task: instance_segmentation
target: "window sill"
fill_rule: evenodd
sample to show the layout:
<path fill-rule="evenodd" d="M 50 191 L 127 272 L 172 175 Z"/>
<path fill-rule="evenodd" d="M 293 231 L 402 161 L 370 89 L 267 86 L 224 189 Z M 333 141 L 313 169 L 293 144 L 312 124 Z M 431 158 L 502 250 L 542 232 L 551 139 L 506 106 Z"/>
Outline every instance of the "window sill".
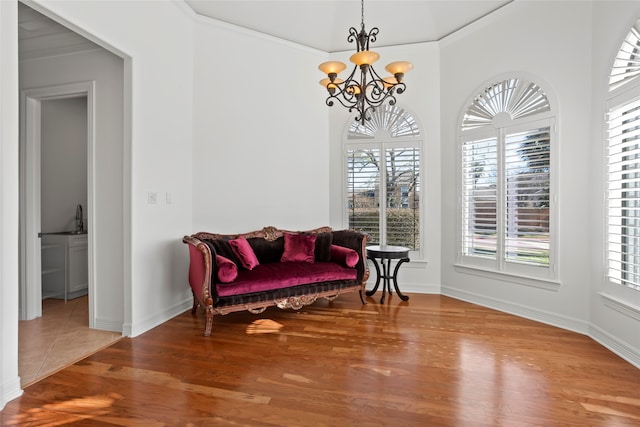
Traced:
<path fill-rule="evenodd" d="M 605 292 L 599 292 L 599 294 L 604 301 L 604 304 L 608 307 L 637 320 L 640 320 L 640 306 L 637 306 L 628 302 L 624 301 Z"/>
<path fill-rule="evenodd" d="M 504 281 L 537 288 L 553 291 L 559 291 L 561 284 L 559 281 L 550 279 L 527 276 L 497 271 L 475 266 L 464 265 L 460 264 L 454 264 L 455 270 L 460 273 L 474 275 L 496 280 Z"/>

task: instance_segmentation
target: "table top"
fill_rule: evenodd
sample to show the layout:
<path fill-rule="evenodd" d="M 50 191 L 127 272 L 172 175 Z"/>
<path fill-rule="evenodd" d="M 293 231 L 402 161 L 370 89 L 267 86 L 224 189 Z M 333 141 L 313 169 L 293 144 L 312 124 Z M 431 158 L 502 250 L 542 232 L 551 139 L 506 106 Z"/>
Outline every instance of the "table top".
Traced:
<path fill-rule="evenodd" d="M 368 255 L 379 258 L 404 258 L 408 257 L 409 252 L 410 248 L 400 246 L 384 245 L 380 245 L 378 246 L 370 246 L 366 247 Z"/>

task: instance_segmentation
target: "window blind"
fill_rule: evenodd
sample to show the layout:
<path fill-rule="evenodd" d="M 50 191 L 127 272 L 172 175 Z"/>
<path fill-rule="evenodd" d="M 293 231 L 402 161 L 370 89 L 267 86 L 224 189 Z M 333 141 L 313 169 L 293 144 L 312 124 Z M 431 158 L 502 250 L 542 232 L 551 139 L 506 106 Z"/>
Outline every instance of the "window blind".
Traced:
<path fill-rule="evenodd" d="M 416 251 L 420 248 L 419 235 L 420 189 L 419 184 L 420 150 L 414 147 L 406 148 L 395 148 L 347 149 L 347 168 L 349 227 L 366 232 L 370 235 L 369 243 L 404 246 Z"/>
<path fill-rule="evenodd" d="M 505 135 L 505 198 L 506 202 L 505 219 L 505 260 L 549 266 L 550 237 L 549 230 L 550 184 L 550 140 L 549 127 Z"/>
<path fill-rule="evenodd" d="M 497 237 L 498 169 L 498 151 L 497 138 L 491 138 L 468 141 L 462 144 L 462 163 L 463 185 L 462 193 L 463 203 L 463 251 L 464 255 L 487 257 L 495 259 L 497 251 Z"/>

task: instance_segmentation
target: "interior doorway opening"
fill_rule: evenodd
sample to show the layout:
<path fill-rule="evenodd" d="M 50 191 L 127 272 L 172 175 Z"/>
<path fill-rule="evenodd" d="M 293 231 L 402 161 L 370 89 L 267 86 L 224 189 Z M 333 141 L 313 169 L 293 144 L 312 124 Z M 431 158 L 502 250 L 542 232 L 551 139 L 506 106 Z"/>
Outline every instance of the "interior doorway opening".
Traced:
<path fill-rule="evenodd" d="M 88 293 L 89 309 L 89 327 L 94 327 L 94 284 L 93 263 L 94 246 L 92 236 L 94 207 L 92 185 L 93 178 L 94 124 L 94 82 L 83 82 L 74 84 L 55 86 L 22 91 L 21 157 L 21 243 L 20 320 L 30 320 L 42 316 L 42 298 L 50 296 L 67 298 Z M 77 125 L 59 122 L 66 117 Z M 64 209 L 70 210 L 71 215 L 65 214 Z M 67 117 L 71 115 L 84 117 Z"/>

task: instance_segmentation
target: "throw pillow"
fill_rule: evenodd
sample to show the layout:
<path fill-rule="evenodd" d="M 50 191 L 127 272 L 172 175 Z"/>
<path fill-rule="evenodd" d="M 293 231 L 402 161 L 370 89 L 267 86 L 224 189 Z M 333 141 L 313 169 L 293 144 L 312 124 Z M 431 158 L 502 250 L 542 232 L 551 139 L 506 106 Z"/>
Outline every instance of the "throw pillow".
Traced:
<path fill-rule="evenodd" d="M 284 251 L 280 261 L 306 262 L 315 263 L 315 248 L 316 236 L 315 234 L 295 233 L 284 233 Z"/>
<path fill-rule="evenodd" d="M 242 267 L 248 270 L 251 270 L 260 264 L 252 248 L 246 238 L 242 237 L 228 241 L 235 255 L 238 259 Z"/>
<path fill-rule="evenodd" d="M 221 283 L 229 283 L 236 279 L 238 275 L 237 267 L 235 263 L 227 258 L 220 255 L 216 255 L 217 274 L 218 278 Z"/>
<path fill-rule="evenodd" d="M 334 261 L 339 262 L 349 267 L 355 267 L 359 260 L 359 254 L 355 250 L 348 248 L 336 245 L 331 245 L 331 259 Z"/>

